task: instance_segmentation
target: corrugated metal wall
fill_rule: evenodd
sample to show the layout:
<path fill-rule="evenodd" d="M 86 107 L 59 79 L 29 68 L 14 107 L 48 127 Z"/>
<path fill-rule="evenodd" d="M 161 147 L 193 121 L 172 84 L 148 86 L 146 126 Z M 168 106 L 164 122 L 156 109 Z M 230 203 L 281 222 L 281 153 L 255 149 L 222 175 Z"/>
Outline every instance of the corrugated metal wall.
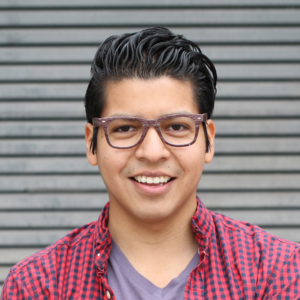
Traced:
<path fill-rule="evenodd" d="M 162 25 L 199 43 L 204 53 L 215 62 L 219 76 L 218 94 L 214 116 L 217 129 L 216 154 L 213 162 L 207 165 L 199 186 L 199 194 L 208 207 L 237 219 L 248 221 L 259 225 L 277 235 L 300 242 L 300 84 L 300 0 L 293 0 L 168 0 L 112 0 L 108 1 L 92 0 L 1 0 L 0 5 L 0 160 L 0 289 L 10 267 L 24 257 L 57 240 L 73 228 L 96 219 L 107 198 L 105 187 L 97 169 L 90 166 L 85 157 L 83 98 L 89 77 L 90 64 L 98 45 L 109 35 L 135 31 L 153 25 Z"/>

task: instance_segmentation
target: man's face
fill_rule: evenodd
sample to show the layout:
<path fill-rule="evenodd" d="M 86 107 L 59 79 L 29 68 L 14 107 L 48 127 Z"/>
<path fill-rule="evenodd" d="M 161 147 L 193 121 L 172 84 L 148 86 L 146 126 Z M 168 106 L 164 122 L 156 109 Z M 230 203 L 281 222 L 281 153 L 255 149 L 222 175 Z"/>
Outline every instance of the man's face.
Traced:
<path fill-rule="evenodd" d="M 206 146 L 203 126 L 201 125 L 197 140 L 193 145 L 184 147 L 175 147 L 164 144 L 153 127 L 150 127 L 142 143 L 130 149 L 116 149 L 109 146 L 105 138 L 103 128 L 99 126 L 97 149 L 94 155 L 88 150 L 87 155 L 91 165 L 98 165 L 100 171 L 108 190 L 110 202 L 110 215 L 114 214 L 120 218 L 124 216 L 136 219 L 140 221 L 155 222 L 173 217 L 196 209 L 196 190 L 203 170 L 204 162 L 210 162 L 213 156 L 214 125 L 210 119 L 207 127 L 212 146 L 210 152 L 205 153 Z M 166 77 L 162 77 L 150 80 L 134 79 L 125 79 L 119 82 L 107 84 L 106 93 L 106 104 L 101 117 L 110 117 L 116 115 L 138 116 L 147 119 L 153 119 L 175 113 L 200 114 L 194 100 L 192 87 L 190 83 Z M 134 179 L 138 176 L 143 176 L 152 178 L 164 176 L 173 180 L 163 184 L 151 184 L 139 182 Z M 87 148 L 90 144 L 92 133 L 92 126 L 88 123 L 86 130 Z"/>

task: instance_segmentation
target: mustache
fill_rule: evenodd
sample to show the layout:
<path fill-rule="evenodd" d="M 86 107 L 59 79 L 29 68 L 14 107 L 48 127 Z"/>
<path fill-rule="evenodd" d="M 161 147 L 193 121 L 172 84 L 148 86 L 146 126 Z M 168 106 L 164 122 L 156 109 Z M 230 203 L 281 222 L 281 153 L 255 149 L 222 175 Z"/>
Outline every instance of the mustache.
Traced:
<path fill-rule="evenodd" d="M 124 169 L 122 173 L 127 177 L 132 177 L 137 175 L 138 174 L 150 174 L 161 173 L 167 176 L 173 177 L 177 177 L 181 175 L 183 173 L 182 169 L 175 166 L 171 166 L 170 164 L 165 164 L 167 165 L 163 166 L 161 164 L 157 167 L 150 166 L 152 167 L 150 167 L 146 165 L 142 166 L 129 166 Z"/>

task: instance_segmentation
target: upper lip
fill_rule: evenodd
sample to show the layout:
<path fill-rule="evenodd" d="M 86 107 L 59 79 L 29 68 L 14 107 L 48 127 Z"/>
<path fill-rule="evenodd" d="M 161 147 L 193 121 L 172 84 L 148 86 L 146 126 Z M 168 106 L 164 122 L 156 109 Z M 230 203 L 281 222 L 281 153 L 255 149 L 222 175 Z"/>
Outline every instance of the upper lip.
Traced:
<path fill-rule="evenodd" d="M 143 176 L 150 177 L 158 177 L 163 176 L 174 177 L 170 175 L 163 172 L 158 172 L 160 171 L 156 172 L 144 171 L 145 172 L 141 172 L 131 177 Z"/>

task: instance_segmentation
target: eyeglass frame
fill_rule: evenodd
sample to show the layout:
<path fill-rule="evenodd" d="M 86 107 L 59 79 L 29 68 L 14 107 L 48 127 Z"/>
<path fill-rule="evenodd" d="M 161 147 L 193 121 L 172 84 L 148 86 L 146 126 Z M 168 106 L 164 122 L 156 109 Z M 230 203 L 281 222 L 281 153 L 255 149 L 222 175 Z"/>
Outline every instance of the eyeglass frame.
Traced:
<path fill-rule="evenodd" d="M 121 149 L 129 149 L 134 147 L 140 144 L 144 139 L 148 131 L 149 127 L 154 127 L 161 140 L 166 144 L 170 146 L 177 147 L 185 147 L 194 144 L 197 139 L 199 130 L 201 123 L 205 123 L 207 120 L 207 113 L 202 114 L 172 114 L 154 119 L 146 119 L 138 117 L 132 116 L 120 116 L 100 118 L 94 117 L 92 120 L 93 128 L 103 127 L 105 135 L 107 142 L 112 148 Z M 142 122 L 143 130 L 141 136 L 137 143 L 131 146 L 123 147 L 116 146 L 112 145 L 109 139 L 108 132 L 108 127 L 111 122 L 118 119 L 123 119 L 121 118 L 132 120 L 136 120 Z M 171 143 L 165 140 L 161 131 L 160 127 L 160 123 L 165 120 L 173 117 L 188 117 L 192 119 L 195 123 L 195 134 L 194 138 L 190 143 L 179 145 Z"/>

